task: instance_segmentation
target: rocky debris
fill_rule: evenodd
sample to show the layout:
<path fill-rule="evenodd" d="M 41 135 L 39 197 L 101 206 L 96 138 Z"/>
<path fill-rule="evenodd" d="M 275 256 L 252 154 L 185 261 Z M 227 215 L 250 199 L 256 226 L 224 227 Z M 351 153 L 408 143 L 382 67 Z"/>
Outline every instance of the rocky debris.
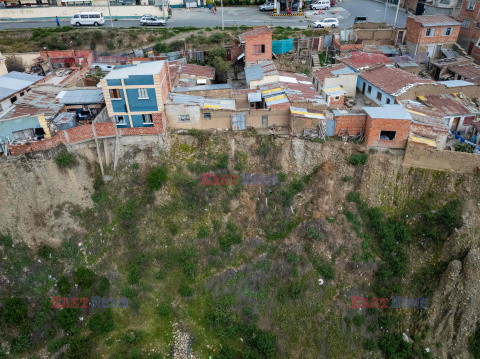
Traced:
<path fill-rule="evenodd" d="M 440 281 L 438 288 L 433 297 L 429 321 L 432 328 L 429 339 L 431 343 L 440 342 L 444 344 L 439 349 L 438 357 L 445 358 L 463 358 L 468 357 L 468 339 L 475 330 L 478 314 L 480 310 L 480 283 L 478 279 L 480 275 L 480 249 L 476 248 L 472 248 L 468 252 L 463 262 L 456 260 L 450 262 Z"/>
<path fill-rule="evenodd" d="M 174 332 L 173 359 L 192 359 L 197 358 L 193 354 L 190 349 L 190 335 L 186 332 L 178 328 L 176 328 Z"/>

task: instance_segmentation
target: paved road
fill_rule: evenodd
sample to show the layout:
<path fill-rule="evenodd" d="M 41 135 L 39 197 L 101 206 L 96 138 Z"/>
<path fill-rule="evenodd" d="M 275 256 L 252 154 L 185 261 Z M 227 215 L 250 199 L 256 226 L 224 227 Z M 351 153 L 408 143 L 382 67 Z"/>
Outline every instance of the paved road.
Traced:
<path fill-rule="evenodd" d="M 301 17 L 273 17 L 266 13 L 260 12 L 256 6 L 224 8 L 224 22 L 225 26 L 238 25 L 256 26 L 264 24 L 278 26 L 289 26 L 293 27 L 306 28 L 309 23 L 327 17 L 335 17 L 339 19 L 341 29 L 352 26 L 355 16 L 367 16 L 370 21 L 383 21 L 385 12 L 385 4 L 370 0 L 347 0 L 338 2 L 336 7 L 332 8 L 321 15 L 313 11 L 307 11 L 305 14 L 311 18 Z M 217 13 L 215 16 L 210 10 L 203 9 L 173 9 L 172 18 L 167 22 L 167 27 L 180 27 L 184 26 L 207 27 L 222 26 L 221 8 L 217 8 Z M 0 21 L 0 29 L 11 29 L 47 27 L 56 27 L 55 21 Z M 113 27 L 132 27 L 139 26 L 138 20 L 119 20 L 113 22 Z M 396 7 L 388 5 L 387 10 L 386 20 L 388 24 L 393 24 L 395 15 Z M 397 26 L 401 27 L 405 26 L 407 14 L 401 8 L 398 14 Z M 70 24 L 68 20 L 61 20 L 61 26 L 69 26 Z M 104 27 L 110 26 L 110 22 L 108 19 Z"/>

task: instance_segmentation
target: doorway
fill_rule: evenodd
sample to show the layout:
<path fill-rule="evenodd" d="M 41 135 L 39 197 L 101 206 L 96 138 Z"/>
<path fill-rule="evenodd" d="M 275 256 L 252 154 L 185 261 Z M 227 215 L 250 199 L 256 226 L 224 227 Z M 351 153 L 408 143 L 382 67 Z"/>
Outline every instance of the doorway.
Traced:
<path fill-rule="evenodd" d="M 453 120 L 452 124 L 451 129 L 452 130 L 456 131 L 458 127 L 460 121 L 460 117 L 455 117 Z"/>
<path fill-rule="evenodd" d="M 268 129 L 268 115 L 262 115 L 262 128 L 266 129 L 267 127 Z"/>
<path fill-rule="evenodd" d="M 362 89 L 362 94 L 365 94 L 366 83 L 364 81 Z"/>

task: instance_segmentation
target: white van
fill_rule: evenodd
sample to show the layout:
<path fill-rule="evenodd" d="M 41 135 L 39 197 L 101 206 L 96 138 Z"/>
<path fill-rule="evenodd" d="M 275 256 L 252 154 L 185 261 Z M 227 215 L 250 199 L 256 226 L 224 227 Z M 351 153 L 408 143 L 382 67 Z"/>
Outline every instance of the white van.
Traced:
<path fill-rule="evenodd" d="M 314 3 L 311 4 L 310 7 L 313 10 L 326 10 L 330 8 L 330 0 L 319 0 Z"/>
<path fill-rule="evenodd" d="M 105 20 L 102 13 L 100 12 L 80 12 L 82 13 L 75 14 L 71 21 L 70 20 L 71 25 L 79 26 L 84 25 L 92 25 L 96 26 L 103 25 L 105 21 Z"/>

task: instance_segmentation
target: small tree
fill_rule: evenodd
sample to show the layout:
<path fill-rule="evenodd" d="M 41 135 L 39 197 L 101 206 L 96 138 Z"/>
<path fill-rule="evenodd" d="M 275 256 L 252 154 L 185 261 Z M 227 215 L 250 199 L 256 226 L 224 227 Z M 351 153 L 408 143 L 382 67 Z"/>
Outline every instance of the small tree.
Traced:
<path fill-rule="evenodd" d="M 230 63 L 225 60 L 219 57 L 215 57 L 212 63 L 214 68 L 215 68 L 215 81 L 218 83 L 226 83 L 228 79 L 228 72 L 230 69 Z"/>
<path fill-rule="evenodd" d="M 66 295 L 70 293 L 71 288 L 71 284 L 66 276 L 63 276 L 59 277 L 57 284 L 59 292 L 62 295 Z"/>
<path fill-rule="evenodd" d="M 148 175 L 147 178 L 147 183 L 149 188 L 153 190 L 159 190 L 164 183 L 166 182 L 167 178 L 167 168 L 162 166 L 163 167 L 157 167 L 152 169 Z"/>
<path fill-rule="evenodd" d="M 14 71 L 23 72 L 25 71 L 25 67 L 23 63 L 22 59 L 15 56 L 7 56 L 5 61 L 7 69 L 9 72 Z"/>
<path fill-rule="evenodd" d="M 86 289 L 90 288 L 92 285 L 95 279 L 95 273 L 91 270 L 87 268 L 83 267 L 79 267 L 74 274 L 76 282 L 82 287 Z"/>
<path fill-rule="evenodd" d="M 4 304 L 3 310 L 2 317 L 5 322 L 9 324 L 18 324 L 23 322 L 27 317 L 27 304 L 22 298 L 13 297 L 6 300 Z"/>

